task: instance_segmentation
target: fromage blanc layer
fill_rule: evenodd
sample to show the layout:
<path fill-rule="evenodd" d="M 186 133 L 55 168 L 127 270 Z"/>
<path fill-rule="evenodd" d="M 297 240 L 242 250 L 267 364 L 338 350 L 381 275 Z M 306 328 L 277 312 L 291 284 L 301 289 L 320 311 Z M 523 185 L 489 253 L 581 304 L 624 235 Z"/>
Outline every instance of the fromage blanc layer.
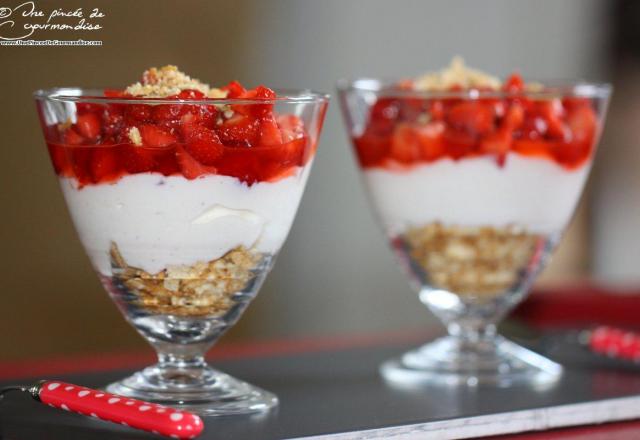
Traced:
<path fill-rule="evenodd" d="M 458 161 L 442 159 L 430 164 L 419 165 L 409 169 L 393 170 L 378 168 L 366 168 L 364 173 L 371 197 L 383 223 L 391 233 L 400 233 L 408 228 L 435 222 L 465 226 L 499 226 L 515 225 L 526 227 L 529 232 L 554 233 L 561 232 L 570 219 L 587 177 L 590 166 L 583 166 L 576 170 L 570 171 L 548 160 L 522 156 L 510 153 L 503 168 L 496 165 L 495 160 L 488 157 L 465 158 Z"/>
<path fill-rule="evenodd" d="M 216 259 L 238 246 L 253 247 L 258 251 L 272 254 L 278 251 L 286 238 L 294 218 L 310 168 L 309 164 L 289 177 L 273 182 L 259 182 L 248 186 L 234 177 L 215 175 L 207 175 L 194 180 L 188 180 L 182 176 L 164 176 L 154 173 L 127 175 L 113 184 L 91 185 L 79 188 L 75 178 L 61 177 L 60 183 L 76 228 L 95 268 L 102 274 L 111 275 L 109 252 L 111 243 L 115 242 L 127 264 L 153 274 L 170 266 L 189 265 Z"/>

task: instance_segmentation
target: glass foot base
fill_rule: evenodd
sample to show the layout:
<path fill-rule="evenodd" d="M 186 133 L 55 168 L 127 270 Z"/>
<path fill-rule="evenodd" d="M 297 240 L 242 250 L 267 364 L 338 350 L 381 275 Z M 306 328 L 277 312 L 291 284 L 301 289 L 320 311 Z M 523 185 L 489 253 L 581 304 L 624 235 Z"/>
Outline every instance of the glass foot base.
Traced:
<path fill-rule="evenodd" d="M 379 370 L 384 378 L 392 383 L 411 386 L 419 385 L 470 386 L 484 385 L 507 386 L 518 384 L 541 385 L 555 382 L 562 375 L 562 368 L 559 364 L 499 336 L 485 340 L 471 342 L 450 336 L 446 336 L 384 363 Z"/>
<path fill-rule="evenodd" d="M 273 394 L 223 373 L 208 367 L 194 371 L 168 371 L 154 366 L 148 368 L 122 380 L 111 384 L 105 388 L 108 392 L 128 397 L 167 405 L 188 410 L 204 416 L 223 416 L 241 414 L 251 414 L 265 412 L 279 405 L 277 397 Z"/>

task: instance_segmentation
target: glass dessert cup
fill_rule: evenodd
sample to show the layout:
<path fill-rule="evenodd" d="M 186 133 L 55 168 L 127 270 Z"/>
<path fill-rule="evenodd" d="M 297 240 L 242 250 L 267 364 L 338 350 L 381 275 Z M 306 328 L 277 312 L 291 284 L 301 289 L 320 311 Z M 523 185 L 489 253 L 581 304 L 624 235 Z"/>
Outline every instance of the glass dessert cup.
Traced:
<path fill-rule="evenodd" d="M 403 270 L 407 273 L 422 302 L 445 325 L 448 335 L 384 363 L 380 369 L 385 380 L 402 385 L 507 385 L 551 383 L 561 375 L 562 366 L 498 335 L 495 327 L 506 314 L 526 296 L 538 274 L 545 267 L 575 209 L 590 170 L 610 94 L 610 86 L 584 83 L 517 91 L 479 90 L 420 91 L 401 86 L 402 81 L 362 79 L 338 82 L 341 107 L 369 199 Z"/>
<path fill-rule="evenodd" d="M 158 356 L 158 363 L 106 387 L 109 392 L 190 409 L 204 415 L 224 415 L 263 412 L 277 405 L 277 396 L 209 367 L 203 356 L 240 317 L 264 281 L 290 229 L 309 174 L 328 101 L 327 95 L 304 91 L 279 91 L 273 99 L 144 99 L 119 96 L 105 97 L 107 91 L 68 88 L 37 91 L 35 98 L 47 146 L 76 230 L 101 282 L 128 322 L 152 345 Z"/>

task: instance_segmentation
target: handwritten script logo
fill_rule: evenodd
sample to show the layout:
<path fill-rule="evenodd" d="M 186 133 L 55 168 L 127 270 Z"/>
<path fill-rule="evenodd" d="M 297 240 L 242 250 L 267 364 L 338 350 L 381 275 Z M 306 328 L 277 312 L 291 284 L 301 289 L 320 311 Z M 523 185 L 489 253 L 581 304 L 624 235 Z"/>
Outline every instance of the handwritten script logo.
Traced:
<path fill-rule="evenodd" d="M 36 36 L 38 31 L 90 32 L 102 29 L 100 21 L 106 15 L 98 8 L 92 8 L 86 11 L 82 8 L 68 10 L 61 8 L 48 11 L 37 8 L 34 1 L 28 1 L 12 8 L 4 6 L 0 8 L 0 41 L 16 41 Z"/>

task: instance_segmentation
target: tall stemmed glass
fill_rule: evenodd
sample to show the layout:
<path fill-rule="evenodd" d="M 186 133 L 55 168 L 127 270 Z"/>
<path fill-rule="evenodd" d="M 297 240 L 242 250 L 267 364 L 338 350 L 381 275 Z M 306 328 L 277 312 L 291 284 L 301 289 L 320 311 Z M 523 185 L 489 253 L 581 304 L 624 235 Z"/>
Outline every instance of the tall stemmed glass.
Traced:
<path fill-rule="evenodd" d="M 423 303 L 443 322 L 449 334 L 384 364 L 381 371 L 388 380 L 410 383 L 471 384 L 487 383 L 500 385 L 556 379 L 561 372 L 561 366 L 496 334 L 496 324 L 525 297 L 539 272 L 543 269 L 571 218 L 588 175 L 602 127 L 610 92 L 609 85 L 579 83 L 517 91 L 466 90 L 435 92 L 409 90 L 401 81 L 359 80 L 338 82 L 342 111 L 371 203 L 398 259 Z"/>
<path fill-rule="evenodd" d="M 198 99 L 186 92 L 191 99 L 145 99 L 114 95 L 102 90 L 68 88 L 38 91 L 35 98 L 47 146 L 75 227 L 101 282 L 127 320 L 157 351 L 158 363 L 106 388 L 117 394 L 184 407 L 210 416 L 265 411 L 278 403 L 274 395 L 209 367 L 204 358 L 206 352 L 239 318 L 259 289 L 289 232 L 310 171 L 329 97 L 309 91 L 279 91 L 276 99 Z"/>

